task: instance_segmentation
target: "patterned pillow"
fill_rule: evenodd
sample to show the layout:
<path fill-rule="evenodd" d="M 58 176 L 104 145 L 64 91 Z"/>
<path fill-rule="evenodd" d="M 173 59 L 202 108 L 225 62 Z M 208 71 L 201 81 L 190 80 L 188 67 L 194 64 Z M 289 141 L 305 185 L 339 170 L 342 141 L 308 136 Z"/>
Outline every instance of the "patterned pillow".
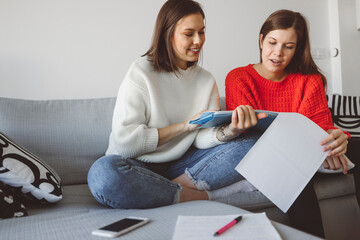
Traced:
<path fill-rule="evenodd" d="M 346 131 L 351 134 L 351 137 L 360 137 L 360 96 L 352 96 L 332 95 L 328 95 L 328 105 L 333 118 L 334 126 L 338 127 Z"/>
<path fill-rule="evenodd" d="M 28 215 L 25 207 L 19 200 L 16 195 L 14 195 L 10 188 L 6 185 L 0 182 L 0 218 L 4 218 L 21 217 L 26 216 Z"/>
<path fill-rule="evenodd" d="M 31 200 L 42 203 L 53 203 L 62 199 L 62 187 L 61 180 L 57 173 L 47 164 L 36 156 L 14 142 L 4 134 L 0 132 L 0 181 L 15 189 L 20 192 L 22 195 Z"/>

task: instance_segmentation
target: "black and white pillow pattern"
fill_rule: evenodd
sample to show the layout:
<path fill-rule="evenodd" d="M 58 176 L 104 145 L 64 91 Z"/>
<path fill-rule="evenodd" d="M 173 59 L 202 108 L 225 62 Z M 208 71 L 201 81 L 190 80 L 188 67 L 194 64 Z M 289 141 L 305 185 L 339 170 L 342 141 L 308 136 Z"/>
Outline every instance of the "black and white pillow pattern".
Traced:
<path fill-rule="evenodd" d="M 19 198 L 14 194 L 8 186 L 0 182 L 0 218 L 6 219 L 5 218 L 19 217 L 28 216 L 26 209 L 26 208 Z"/>
<path fill-rule="evenodd" d="M 328 95 L 328 102 L 329 108 L 331 112 L 334 124 L 336 126 L 346 131 L 351 134 L 351 137 L 360 137 L 360 97 L 355 96 Z"/>
<path fill-rule="evenodd" d="M 36 156 L 17 144 L 0 131 L 0 181 L 15 189 L 17 189 L 22 195 L 31 200 L 42 203 L 53 203 L 62 200 L 62 187 L 61 180 L 57 173 L 47 164 Z"/>

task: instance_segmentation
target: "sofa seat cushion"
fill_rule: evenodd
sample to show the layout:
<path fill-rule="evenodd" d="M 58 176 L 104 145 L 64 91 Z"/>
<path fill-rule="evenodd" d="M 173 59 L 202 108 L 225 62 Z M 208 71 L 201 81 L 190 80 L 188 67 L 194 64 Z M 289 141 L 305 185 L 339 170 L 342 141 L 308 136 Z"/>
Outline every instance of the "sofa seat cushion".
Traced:
<path fill-rule="evenodd" d="M 103 209 L 104 207 L 95 200 L 90 191 L 87 184 L 80 184 L 76 185 L 67 185 L 63 187 L 63 200 L 53 205 L 44 206 L 39 204 L 34 204 L 27 206 L 29 215 L 33 215 L 46 214 L 55 212 L 66 211 L 87 211 L 95 209 Z M 217 201 L 238 207 L 248 210 L 264 209 L 265 208 L 274 206 L 274 204 L 263 195 L 260 191 L 256 190 L 257 191 L 245 192 L 241 192 Z"/>
<path fill-rule="evenodd" d="M 355 191 L 354 174 L 350 173 L 346 174 L 339 173 L 337 174 L 317 174 L 314 182 L 314 186 L 318 199 L 321 200 L 338 197 L 348 195 L 354 195 Z"/>
<path fill-rule="evenodd" d="M 27 206 L 27 209 L 29 216 L 39 215 L 56 214 L 60 212 L 64 212 L 68 211 L 73 212 L 88 212 L 92 210 L 99 209 L 104 209 L 105 207 L 98 203 L 92 195 L 89 189 L 87 184 L 80 184 L 76 185 L 67 185 L 63 187 L 63 200 L 55 204 L 45 206 L 40 204 L 32 204 Z"/>
<path fill-rule="evenodd" d="M 104 207 L 95 200 L 90 191 L 87 184 L 80 184 L 76 185 L 68 185 L 63 187 L 63 200 L 53 205 L 46 206 L 35 204 L 26 207 L 30 216 L 35 215 L 67 211 L 78 211 L 85 212 L 97 209 L 103 209 Z M 353 178 L 355 177 L 350 173 L 346 175 L 340 174 L 317 174 L 315 178 L 314 185 L 318 199 L 320 200 L 354 194 L 355 190 Z M 224 203 L 245 209 L 251 211 L 275 207 L 273 203 L 263 195 L 260 191 L 256 190 L 256 191 L 237 193 L 217 201 Z"/>

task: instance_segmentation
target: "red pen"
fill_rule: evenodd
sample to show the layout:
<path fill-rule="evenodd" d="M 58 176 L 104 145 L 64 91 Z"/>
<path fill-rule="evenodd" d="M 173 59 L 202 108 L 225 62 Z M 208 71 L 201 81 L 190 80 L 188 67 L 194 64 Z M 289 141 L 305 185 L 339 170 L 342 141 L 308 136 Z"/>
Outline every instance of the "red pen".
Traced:
<path fill-rule="evenodd" d="M 233 226 L 237 223 L 241 221 L 242 220 L 242 216 L 239 216 L 229 223 L 214 233 L 214 236 L 217 236 L 221 234 Z"/>

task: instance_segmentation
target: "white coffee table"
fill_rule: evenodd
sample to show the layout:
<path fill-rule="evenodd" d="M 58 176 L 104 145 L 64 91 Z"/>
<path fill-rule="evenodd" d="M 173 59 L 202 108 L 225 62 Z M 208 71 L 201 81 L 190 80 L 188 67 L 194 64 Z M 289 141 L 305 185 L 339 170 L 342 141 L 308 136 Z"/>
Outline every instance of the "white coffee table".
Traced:
<path fill-rule="evenodd" d="M 148 217 L 152 222 L 138 229 L 123 236 L 118 240 L 150 239 L 163 240 L 171 240 L 174 232 L 178 215 L 201 216 L 228 215 L 235 214 L 248 213 L 250 212 L 230 205 L 217 202 L 209 201 L 192 201 L 173 205 L 160 208 L 140 210 L 128 210 L 127 215 L 131 215 Z M 274 226 L 284 240 L 319 240 L 320 238 L 314 236 L 287 226 L 283 224 L 272 221 Z M 148 236 L 148 238 L 143 238 L 140 236 Z M 221 240 L 221 235 L 218 239 Z"/>

